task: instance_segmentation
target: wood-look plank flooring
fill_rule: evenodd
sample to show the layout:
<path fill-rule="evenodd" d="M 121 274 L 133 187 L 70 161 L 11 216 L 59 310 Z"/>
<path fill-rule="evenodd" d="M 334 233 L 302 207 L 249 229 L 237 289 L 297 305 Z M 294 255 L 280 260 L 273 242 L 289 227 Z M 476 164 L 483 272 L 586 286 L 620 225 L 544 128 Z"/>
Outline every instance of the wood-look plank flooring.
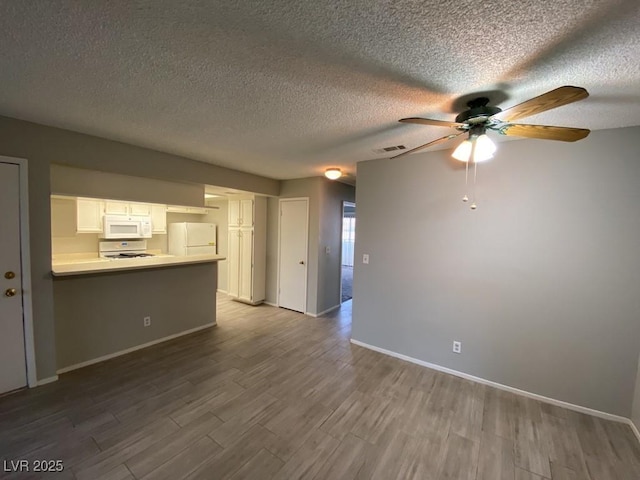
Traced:
<path fill-rule="evenodd" d="M 331 315 L 319 319 L 268 306 L 249 307 L 219 296 L 219 326 L 60 376 L 59 382 L 0 398 L 0 461 L 62 459 L 65 471 L 42 478 L 89 480 L 177 479 L 303 479 L 540 480 L 640 480 L 640 447 L 629 427 L 524 398 L 379 354 L 350 344 L 351 318 L 350 301 Z M 40 474 L 0 472 L 1 479 L 41 479 Z"/>

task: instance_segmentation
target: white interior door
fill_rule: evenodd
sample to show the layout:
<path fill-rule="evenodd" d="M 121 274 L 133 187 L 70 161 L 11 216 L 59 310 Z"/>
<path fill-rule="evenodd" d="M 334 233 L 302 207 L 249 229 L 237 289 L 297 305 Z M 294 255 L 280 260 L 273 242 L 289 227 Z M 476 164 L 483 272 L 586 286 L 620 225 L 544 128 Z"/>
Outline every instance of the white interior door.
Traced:
<path fill-rule="evenodd" d="M 0 163 L 0 210 L 2 214 L 2 226 L 0 230 L 0 394 L 26 386 L 27 381 L 21 284 L 20 211 L 20 168 L 17 164 Z"/>
<path fill-rule="evenodd" d="M 304 313 L 306 309 L 308 231 L 308 199 L 286 199 L 280 200 L 280 226 L 279 237 L 280 241 L 279 262 L 279 295 L 278 300 L 279 306 Z"/>

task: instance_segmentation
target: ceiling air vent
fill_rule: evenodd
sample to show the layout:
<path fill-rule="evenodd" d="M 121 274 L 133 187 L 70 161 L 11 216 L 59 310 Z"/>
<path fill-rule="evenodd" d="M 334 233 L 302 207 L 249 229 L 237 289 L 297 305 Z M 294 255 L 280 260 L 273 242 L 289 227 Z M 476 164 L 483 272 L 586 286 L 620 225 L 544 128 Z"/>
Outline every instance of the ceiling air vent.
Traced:
<path fill-rule="evenodd" d="M 406 146 L 402 145 L 399 145 L 395 146 L 385 147 L 383 148 L 374 150 L 375 153 L 381 153 L 390 152 L 398 150 L 402 150 L 406 149 Z"/>

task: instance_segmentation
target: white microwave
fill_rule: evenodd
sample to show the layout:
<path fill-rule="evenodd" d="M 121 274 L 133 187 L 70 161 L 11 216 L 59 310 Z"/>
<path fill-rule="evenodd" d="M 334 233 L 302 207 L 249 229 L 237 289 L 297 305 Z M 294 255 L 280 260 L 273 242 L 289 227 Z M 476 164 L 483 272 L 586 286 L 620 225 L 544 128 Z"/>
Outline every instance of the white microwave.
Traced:
<path fill-rule="evenodd" d="M 127 239 L 148 238 L 152 238 L 152 225 L 151 218 L 147 216 L 108 215 L 104 215 L 103 233 L 102 238 L 109 239 Z"/>

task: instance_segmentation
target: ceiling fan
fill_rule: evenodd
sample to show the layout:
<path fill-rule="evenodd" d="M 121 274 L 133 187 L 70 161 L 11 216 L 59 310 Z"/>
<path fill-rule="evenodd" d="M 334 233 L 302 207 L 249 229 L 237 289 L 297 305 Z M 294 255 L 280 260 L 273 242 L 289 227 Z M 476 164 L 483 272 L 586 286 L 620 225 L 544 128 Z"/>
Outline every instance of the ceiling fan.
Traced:
<path fill-rule="evenodd" d="M 491 158 L 496 148 L 486 134 L 487 130 L 495 131 L 502 135 L 573 142 L 585 138 L 591 131 L 587 129 L 512 123 L 514 121 L 587 98 L 589 94 L 584 88 L 572 86 L 562 86 L 505 110 L 489 105 L 489 98 L 480 97 L 467 102 L 468 109 L 457 115 L 454 122 L 420 118 L 403 118 L 399 122 L 454 128 L 459 131 L 404 152 L 391 158 L 397 158 L 450 140 L 468 132 L 469 140 L 462 142 L 453 154 L 454 158 L 467 162 L 472 158 L 475 162 Z"/>

